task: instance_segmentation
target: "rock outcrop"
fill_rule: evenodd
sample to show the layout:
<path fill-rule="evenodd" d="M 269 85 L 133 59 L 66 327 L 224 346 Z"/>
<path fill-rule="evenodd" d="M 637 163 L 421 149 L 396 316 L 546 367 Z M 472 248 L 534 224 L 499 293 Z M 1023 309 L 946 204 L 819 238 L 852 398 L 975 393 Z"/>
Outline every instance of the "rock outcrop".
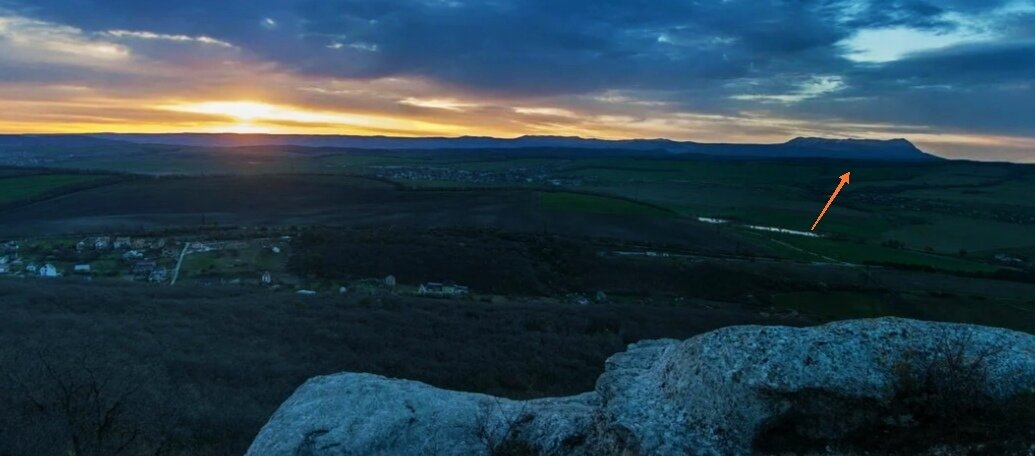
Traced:
<path fill-rule="evenodd" d="M 807 328 L 764 326 L 728 327 L 682 341 L 660 340 L 637 343 L 609 359 L 594 391 L 573 397 L 515 401 L 478 394 L 442 390 L 418 382 L 389 379 L 375 375 L 346 373 L 313 378 L 300 387 L 276 412 L 254 441 L 247 455 L 377 455 L 566 454 L 719 455 L 752 453 L 757 436 L 791 416 L 801 423 L 800 432 L 814 438 L 837 438 L 874 421 L 895 397 L 904 372 L 929 371 L 943 359 L 979 361 L 982 372 L 974 392 L 1001 401 L 1035 388 L 1035 336 L 1013 331 L 975 326 L 885 318 L 841 322 Z"/>

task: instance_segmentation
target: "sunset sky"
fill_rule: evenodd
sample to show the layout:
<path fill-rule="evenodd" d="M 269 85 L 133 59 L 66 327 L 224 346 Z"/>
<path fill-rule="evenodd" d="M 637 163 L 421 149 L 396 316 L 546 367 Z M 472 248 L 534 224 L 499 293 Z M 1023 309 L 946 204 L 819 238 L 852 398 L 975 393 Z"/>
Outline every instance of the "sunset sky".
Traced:
<path fill-rule="evenodd" d="M 0 0 L 0 133 L 125 132 L 245 132 L 446 136 L 548 134 L 610 138 L 657 137 L 712 142 L 781 142 L 795 136 L 905 138 L 940 156 L 1035 162 L 1035 0 L 934 1 L 796 0 L 481 0 L 184 0 L 163 2 L 134 0 Z"/>

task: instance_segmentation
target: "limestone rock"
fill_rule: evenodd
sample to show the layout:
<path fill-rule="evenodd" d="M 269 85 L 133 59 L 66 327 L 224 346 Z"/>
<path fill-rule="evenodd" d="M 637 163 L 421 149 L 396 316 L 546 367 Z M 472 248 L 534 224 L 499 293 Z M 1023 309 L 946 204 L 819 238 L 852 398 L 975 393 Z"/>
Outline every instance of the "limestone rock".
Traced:
<path fill-rule="evenodd" d="M 446 391 L 413 381 L 395 380 L 368 374 L 340 374 L 310 379 L 283 404 L 253 442 L 248 455 L 486 455 L 506 452 L 542 454 L 705 455 L 750 454 L 756 437 L 784 416 L 800 417 L 813 437 L 835 438 L 876 419 L 882 406 L 892 400 L 902 372 L 929 366 L 941 352 L 956 350 L 967 359 L 981 358 L 986 374 L 978 388 L 990 398 L 1003 399 L 1035 388 L 1035 337 L 1018 332 L 976 326 L 886 318 L 840 322 L 809 328 L 762 326 L 728 327 L 683 341 L 661 340 L 640 342 L 609 358 L 594 392 L 563 398 L 515 401 L 478 394 Z"/>
<path fill-rule="evenodd" d="M 775 418 L 791 413 L 816 416 L 815 431 L 825 437 L 837 437 L 869 418 L 874 406 L 891 400 L 901 366 L 925 366 L 938 354 L 961 346 L 971 357 L 984 356 L 988 381 L 983 386 L 988 395 L 1002 399 L 1035 387 L 1035 336 L 1007 330 L 967 325 L 934 323 L 892 318 L 841 322 L 810 328 L 763 326 L 726 327 L 679 343 L 653 344 L 613 356 L 596 386 L 602 400 L 605 433 L 627 435 L 629 446 L 639 454 L 749 454 L 756 435 Z"/>
<path fill-rule="evenodd" d="M 514 442 L 537 442 L 536 450 L 545 453 L 567 454 L 565 446 L 579 441 L 581 432 L 589 429 L 596 398 L 593 393 L 563 398 L 516 401 L 479 394 L 441 390 L 419 382 L 392 379 L 370 374 L 343 373 L 310 379 L 278 409 L 250 447 L 247 455 L 421 455 L 462 455 L 489 454 L 490 450 Z"/>

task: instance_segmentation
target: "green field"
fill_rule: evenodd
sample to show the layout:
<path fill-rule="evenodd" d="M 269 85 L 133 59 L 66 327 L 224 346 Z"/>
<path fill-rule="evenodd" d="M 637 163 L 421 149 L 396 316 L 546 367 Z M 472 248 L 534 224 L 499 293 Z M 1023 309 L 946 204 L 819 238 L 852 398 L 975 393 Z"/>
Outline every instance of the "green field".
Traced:
<path fill-rule="evenodd" d="M 502 151 L 309 150 L 266 148 L 194 148 L 181 153 L 174 148 L 159 147 L 146 154 L 69 160 L 62 167 L 123 170 L 152 174 L 336 174 L 389 176 L 404 189 L 492 190 L 499 188 L 530 190 L 541 210 L 571 213 L 730 219 L 734 225 L 750 224 L 806 231 L 845 171 L 852 171 L 852 178 L 817 229 L 826 239 L 797 239 L 770 233 L 750 233 L 745 242 L 785 259 L 877 263 L 926 267 L 959 272 L 988 272 L 1004 266 L 994 262 L 994 255 L 1005 254 L 1030 259 L 1035 251 L 1035 201 L 1035 167 L 1014 164 L 963 162 L 894 163 L 828 160 L 727 160 L 682 156 L 599 155 Z M 96 177 L 68 175 L 18 176 L 0 179 L 0 204 L 29 199 Z M 371 181 L 360 185 L 391 188 L 383 182 Z M 492 175 L 509 175 L 506 179 L 493 180 Z M 726 232 L 737 236 L 731 225 Z"/>
<path fill-rule="evenodd" d="M 1003 327 L 1035 333 L 1035 304 L 1016 299 L 988 299 L 971 296 L 936 296 L 923 292 L 895 294 L 871 292 L 848 292 L 834 291 L 818 292 L 810 291 L 779 294 L 772 297 L 773 304 L 779 308 L 791 309 L 827 321 L 860 318 L 873 318 L 885 316 L 893 316 L 941 321 L 963 322 Z"/>
<path fill-rule="evenodd" d="M 570 192 L 539 192 L 539 199 L 540 207 L 546 210 L 554 211 L 575 212 L 615 215 L 671 216 L 670 212 L 660 208 L 623 199 Z"/>
<path fill-rule="evenodd" d="M 571 172 L 589 183 L 588 190 L 656 204 L 688 217 L 702 216 L 795 230 L 807 230 L 837 183 L 837 176 L 849 169 L 853 180 L 846 186 L 823 220 L 818 232 L 830 237 L 823 240 L 765 235 L 773 240 L 767 249 L 792 259 L 802 259 L 801 252 L 789 252 L 783 242 L 815 255 L 852 263 L 869 262 L 921 266 L 954 271 L 987 272 L 999 267 L 986 263 L 993 253 L 1025 254 L 1035 248 L 1035 200 L 1035 167 L 1017 165 L 963 162 L 941 162 L 925 164 L 903 164 L 821 161 L 814 162 L 778 161 L 653 160 L 629 158 L 596 159 L 592 166 L 582 166 Z M 904 250 L 881 247 L 884 242 L 902 243 Z M 756 238 L 754 244 L 766 245 Z M 960 252 L 972 253 L 962 258 Z"/>
<path fill-rule="evenodd" d="M 943 255 L 882 246 L 871 243 L 860 243 L 827 239 L 785 235 L 780 238 L 787 243 L 806 251 L 850 263 L 861 264 L 893 264 L 909 266 L 926 267 L 950 271 L 963 272 L 991 272 L 998 269 L 989 264 Z"/>
<path fill-rule="evenodd" d="M 87 184 L 96 183 L 109 177 L 107 176 L 79 174 L 45 174 L 41 175 L 19 176 L 14 177 L 0 178 L 0 206 L 33 200 Z"/>

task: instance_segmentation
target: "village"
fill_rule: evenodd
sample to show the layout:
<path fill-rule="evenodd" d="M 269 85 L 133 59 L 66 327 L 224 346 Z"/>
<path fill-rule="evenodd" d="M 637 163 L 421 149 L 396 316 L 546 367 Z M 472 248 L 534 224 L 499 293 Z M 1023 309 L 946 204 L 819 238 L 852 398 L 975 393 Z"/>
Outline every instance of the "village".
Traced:
<path fill-rule="evenodd" d="M 313 296 L 321 293 L 404 294 L 440 298 L 460 298 L 470 295 L 469 287 L 448 282 L 399 283 L 394 276 L 333 281 L 300 278 L 288 271 L 287 265 L 291 247 L 292 235 L 271 236 L 254 237 L 233 236 L 229 239 L 199 240 L 182 234 L 174 236 L 92 236 L 80 238 L 7 240 L 0 243 L 0 277 L 29 279 L 120 280 L 148 283 L 158 286 L 241 286 L 265 288 L 274 291 L 292 291 L 302 296 Z"/>
<path fill-rule="evenodd" d="M 507 184 L 511 185 L 528 184 L 545 185 L 557 187 L 578 187 L 584 184 L 583 179 L 574 179 L 555 176 L 550 169 L 533 169 L 522 167 L 518 167 L 501 171 L 490 171 L 470 170 L 459 168 L 435 167 L 424 166 L 420 167 L 392 165 L 384 166 L 371 166 L 375 171 L 374 175 L 380 178 L 403 181 L 449 182 L 482 185 L 496 185 Z"/>

